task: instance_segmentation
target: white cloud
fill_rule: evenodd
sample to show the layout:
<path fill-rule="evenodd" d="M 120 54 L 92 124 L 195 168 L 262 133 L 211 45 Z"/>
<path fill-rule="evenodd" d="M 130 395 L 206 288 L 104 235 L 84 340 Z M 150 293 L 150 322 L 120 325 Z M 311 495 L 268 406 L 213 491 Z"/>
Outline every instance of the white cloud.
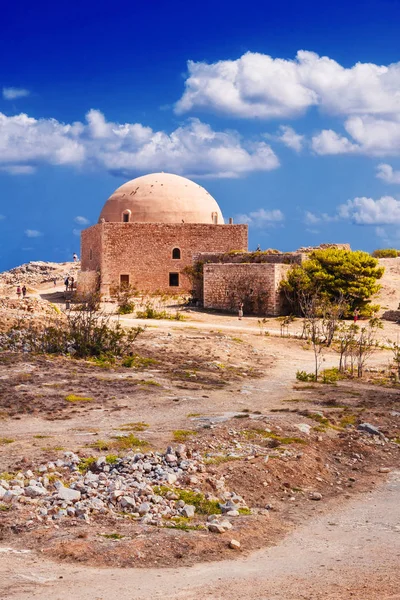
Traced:
<path fill-rule="evenodd" d="M 236 216 L 236 222 L 242 223 L 254 226 L 260 228 L 264 227 L 273 226 L 284 221 L 284 215 L 279 209 L 267 210 L 261 208 L 257 210 L 246 214 L 240 214 Z"/>
<path fill-rule="evenodd" d="M 282 126 L 278 129 L 280 130 L 277 139 L 283 143 L 288 147 L 292 149 L 297 152 L 301 152 L 303 145 L 305 136 L 296 133 L 294 129 L 288 126 Z"/>
<path fill-rule="evenodd" d="M 384 196 L 377 200 L 365 197 L 360 197 L 350 200 L 338 207 L 338 216 L 342 219 L 349 220 L 358 225 L 387 225 L 400 224 L 400 201 L 390 196 Z"/>
<path fill-rule="evenodd" d="M 75 222 L 80 225 L 87 225 L 91 222 L 85 217 L 81 216 L 76 216 L 74 219 Z"/>
<path fill-rule="evenodd" d="M 25 231 L 25 235 L 29 238 L 35 238 L 39 237 L 43 235 L 40 231 L 31 229 L 26 229 Z"/>
<path fill-rule="evenodd" d="M 304 223 L 305 223 L 309 225 L 313 225 L 318 223 L 321 221 L 321 217 L 309 211 L 307 211 L 305 212 Z"/>
<path fill-rule="evenodd" d="M 377 166 L 377 173 L 376 177 L 381 179 L 387 183 L 392 184 L 400 184 L 400 171 L 394 171 L 391 165 L 382 163 Z"/>
<path fill-rule="evenodd" d="M 12 100 L 17 99 L 23 97 L 29 96 L 30 94 L 29 90 L 23 88 L 9 87 L 3 87 L 2 92 L 3 98 L 7 100 Z"/>
<path fill-rule="evenodd" d="M 0 168 L 33 167 L 43 163 L 55 165 L 90 166 L 104 169 L 113 174 L 129 177 L 139 172 L 163 170 L 195 176 L 226 177 L 238 177 L 254 171 L 267 171 L 279 167 L 279 160 L 269 145 L 263 141 L 246 142 L 234 131 L 215 131 L 208 125 L 197 119 L 191 119 L 170 133 L 155 131 L 138 123 L 119 124 L 106 121 L 102 113 L 92 109 L 86 116 L 86 123 L 63 124 L 54 119 L 33 119 L 24 114 L 8 117 L 0 112 Z"/>
<path fill-rule="evenodd" d="M 352 139 L 341 136 L 332 130 L 324 130 L 312 137 L 312 148 L 318 154 L 332 154 L 357 153 L 375 156 L 396 155 L 400 154 L 400 112 L 399 116 L 388 119 L 376 118 L 372 116 L 363 116 L 351 117 L 346 120 L 344 124 L 345 129 Z"/>
<path fill-rule="evenodd" d="M 311 106 L 318 106 L 322 110 L 331 114 L 354 115 L 391 115 L 400 113 L 400 63 L 382 66 L 371 63 L 358 63 L 348 69 L 328 57 L 321 57 L 316 53 L 300 50 L 294 60 L 275 58 L 264 54 L 248 52 L 236 60 L 224 60 L 211 64 L 188 61 L 188 75 L 183 96 L 176 105 L 175 110 L 179 114 L 195 109 L 208 109 L 239 117 L 251 118 L 292 117 L 302 113 Z"/>
<path fill-rule="evenodd" d="M 304 217 L 304 223 L 308 225 L 314 225 L 318 223 L 325 222 L 330 222 L 339 220 L 337 215 L 333 215 L 333 216 L 326 213 L 324 213 L 316 214 L 309 211 L 306 211 Z"/>
<path fill-rule="evenodd" d="M 79 229 L 74 228 L 72 231 L 73 235 L 78 236 L 82 235 L 81 234 L 81 230 Z"/>
<path fill-rule="evenodd" d="M 324 130 L 312 137 L 311 144 L 313 150 L 318 154 L 324 155 L 329 154 L 339 154 L 355 152 L 359 149 L 357 145 L 353 144 L 347 137 L 340 136 L 332 130 Z"/>

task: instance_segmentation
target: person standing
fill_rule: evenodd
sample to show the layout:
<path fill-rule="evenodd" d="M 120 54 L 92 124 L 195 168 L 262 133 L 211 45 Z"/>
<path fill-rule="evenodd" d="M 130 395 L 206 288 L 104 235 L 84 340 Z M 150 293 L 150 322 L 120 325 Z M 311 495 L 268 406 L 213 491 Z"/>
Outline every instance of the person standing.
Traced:
<path fill-rule="evenodd" d="M 54 277 L 53 279 L 54 287 L 56 287 L 57 283 L 57 277 Z"/>
<path fill-rule="evenodd" d="M 20 299 L 21 295 L 21 288 L 18 284 L 16 292 L 17 294 L 18 299 Z"/>
<path fill-rule="evenodd" d="M 356 308 L 354 311 L 354 323 L 356 323 L 359 319 L 359 310 Z"/>
<path fill-rule="evenodd" d="M 76 253 L 74 253 L 73 256 L 73 261 L 76 262 L 78 261 L 78 257 Z"/>
<path fill-rule="evenodd" d="M 26 297 L 27 289 L 25 285 L 22 288 L 22 295 L 24 299 Z"/>
<path fill-rule="evenodd" d="M 239 303 L 238 312 L 238 319 L 241 320 L 242 320 L 243 314 L 243 302 L 241 302 Z"/>
<path fill-rule="evenodd" d="M 71 277 L 70 280 L 70 291 L 73 291 L 74 287 L 74 277 Z"/>
<path fill-rule="evenodd" d="M 65 285 L 65 289 L 66 287 L 65 291 L 67 292 L 69 288 L 69 277 L 68 275 L 65 279 L 64 283 Z"/>

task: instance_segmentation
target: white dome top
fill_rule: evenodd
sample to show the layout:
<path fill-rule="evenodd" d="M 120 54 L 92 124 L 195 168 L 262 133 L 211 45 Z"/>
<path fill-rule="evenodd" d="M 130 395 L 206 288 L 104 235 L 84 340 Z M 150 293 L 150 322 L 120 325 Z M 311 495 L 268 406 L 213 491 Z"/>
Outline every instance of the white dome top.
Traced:
<path fill-rule="evenodd" d="M 215 199 L 201 186 L 186 178 L 177 175 L 165 173 L 155 173 L 136 178 L 124 184 L 115 191 L 106 202 L 101 212 L 99 221 L 104 220 L 110 222 L 121 222 L 125 220 L 132 222 L 183 223 L 194 223 L 223 224 L 224 220 L 220 209 Z M 124 220 L 124 214 L 128 216 Z"/>

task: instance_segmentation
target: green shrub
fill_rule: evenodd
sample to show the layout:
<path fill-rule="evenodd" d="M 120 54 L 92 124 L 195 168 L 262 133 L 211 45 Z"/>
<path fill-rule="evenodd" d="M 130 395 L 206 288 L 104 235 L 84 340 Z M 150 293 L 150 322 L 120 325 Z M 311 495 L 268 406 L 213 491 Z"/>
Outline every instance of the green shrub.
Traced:
<path fill-rule="evenodd" d="M 185 316 L 179 311 L 176 311 L 174 315 L 174 313 L 170 313 L 165 310 L 158 310 L 153 307 L 149 302 L 142 311 L 136 311 L 136 317 L 143 319 L 154 319 L 159 320 L 163 319 L 180 321 L 185 320 Z"/>
<path fill-rule="evenodd" d="M 314 373 L 307 373 L 306 371 L 298 370 L 296 373 L 296 379 L 299 381 L 305 382 L 309 382 L 316 381 Z"/>
<path fill-rule="evenodd" d="M 322 383 L 327 384 L 333 384 L 337 382 L 340 378 L 340 373 L 338 369 L 336 368 L 332 368 L 328 369 L 324 369 L 321 373 L 321 377 Z"/>
<path fill-rule="evenodd" d="M 197 435 L 198 431 L 188 430 L 177 430 L 173 431 L 173 437 L 174 441 L 179 442 L 183 442 L 185 441 L 189 438 L 193 436 Z"/>
<path fill-rule="evenodd" d="M 65 400 L 68 402 L 74 403 L 83 402 L 92 402 L 94 398 L 90 397 L 86 397 L 73 394 L 72 394 L 65 396 Z"/>
<path fill-rule="evenodd" d="M 377 249 L 372 252 L 372 256 L 375 258 L 396 258 L 399 256 L 399 252 L 397 249 L 391 248 L 387 248 L 383 249 Z"/>
<path fill-rule="evenodd" d="M 106 357 L 125 356 L 132 351 L 133 344 L 139 334 L 144 330 L 140 327 L 125 329 L 118 323 L 114 324 L 111 320 L 112 315 L 97 312 L 88 302 L 78 305 L 65 316 L 60 316 L 41 322 L 34 321 L 21 318 L 1 337 L 0 350 L 5 350 L 52 354 L 68 354 L 76 358 Z"/>
<path fill-rule="evenodd" d="M 134 312 L 135 308 L 135 304 L 131 302 L 126 303 L 126 304 L 119 306 L 117 312 L 121 315 L 130 314 Z"/>
<path fill-rule="evenodd" d="M 144 368 L 148 367 L 152 365 L 158 364 L 159 361 L 152 358 L 143 357 L 137 354 L 129 356 L 123 359 L 122 364 L 124 367 L 131 368 Z"/>

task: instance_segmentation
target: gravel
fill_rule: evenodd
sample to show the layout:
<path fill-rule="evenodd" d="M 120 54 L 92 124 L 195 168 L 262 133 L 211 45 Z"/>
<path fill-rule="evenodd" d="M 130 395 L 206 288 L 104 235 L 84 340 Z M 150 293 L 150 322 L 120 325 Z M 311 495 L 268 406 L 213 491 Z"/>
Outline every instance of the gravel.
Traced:
<path fill-rule="evenodd" d="M 184 445 L 174 449 L 169 447 L 165 453 L 149 452 L 145 454 L 132 451 L 122 458 L 102 456 L 88 463 L 72 452 L 64 452 L 64 459 L 40 465 L 34 474 L 32 470 L 17 474 L 11 481 L 0 480 L 0 498 L 3 503 L 14 505 L 17 509 L 20 505 L 31 507 L 35 520 L 50 524 L 61 519 L 81 519 L 88 522 L 96 515 L 130 515 L 146 524 L 175 526 L 175 518 L 193 519 L 196 515 L 196 505 L 179 498 L 183 490 L 193 492 L 193 498 L 198 497 L 214 501 L 224 515 L 214 515 L 208 524 L 208 529 L 213 532 L 222 533 L 233 527 L 227 517 L 239 517 L 239 508 L 247 508 L 243 498 L 219 485 L 219 497 L 207 493 L 203 496 L 198 488 L 188 488 L 187 483 L 197 482 L 207 470 L 200 455 L 188 457 Z"/>

